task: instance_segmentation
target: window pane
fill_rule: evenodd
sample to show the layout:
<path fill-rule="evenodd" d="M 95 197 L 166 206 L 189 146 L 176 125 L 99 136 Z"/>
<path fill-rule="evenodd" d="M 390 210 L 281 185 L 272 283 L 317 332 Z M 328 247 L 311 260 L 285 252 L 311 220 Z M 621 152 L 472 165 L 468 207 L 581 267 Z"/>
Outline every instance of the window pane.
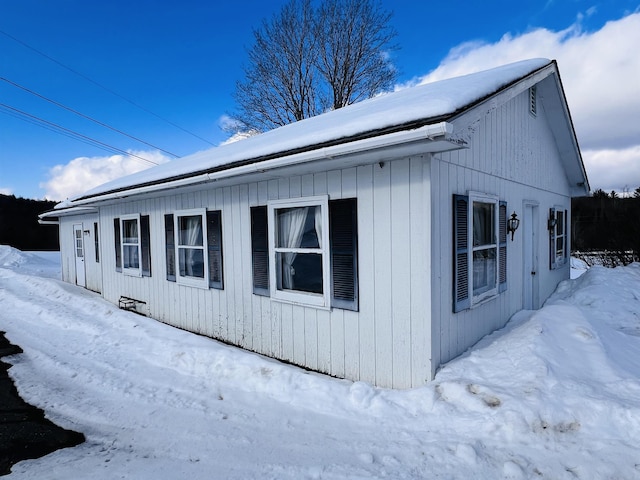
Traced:
<path fill-rule="evenodd" d="M 564 231 L 564 213 L 561 209 L 556 211 L 557 220 L 556 227 L 556 231 L 557 235 L 563 235 Z"/>
<path fill-rule="evenodd" d="M 179 266 L 180 276 L 189 277 L 204 278 L 204 250 L 192 248 L 185 248 L 179 247 Z"/>
<path fill-rule="evenodd" d="M 321 225 L 321 221 L 319 217 L 321 209 L 319 205 L 309 207 L 300 207 L 280 209 L 276 210 L 277 232 L 276 247 L 283 248 L 320 248 L 319 238 L 320 232 L 320 228 L 316 228 L 316 225 Z"/>
<path fill-rule="evenodd" d="M 496 277 L 497 267 L 496 263 L 497 249 L 493 248 L 473 251 L 473 291 L 474 295 L 479 295 L 496 287 Z"/>
<path fill-rule="evenodd" d="M 123 243 L 131 243 L 138 244 L 138 224 L 136 218 L 131 220 L 123 220 Z"/>
<path fill-rule="evenodd" d="M 473 246 L 477 246 L 495 244 L 495 233 L 494 220 L 495 204 L 489 203 L 473 202 Z"/>
<path fill-rule="evenodd" d="M 277 283 L 278 289 L 283 290 L 292 290 L 322 294 L 323 290 L 322 254 L 299 254 L 289 253 L 276 253 Z"/>
<path fill-rule="evenodd" d="M 203 246 L 202 221 L 202 216 L 198 215 L 192 216 L 183 216 L 178 218 L 179 240 L 179 245 L 192 246 Z"/>
<path fill-rule="evenodd" d="M 139 253 L 138 255 L 139 250 L 137 245 L 123 245 L 123 262 L 124 268 L 128 268 L 135 269 L 139 268 Z"/>
<path fill-rule="evenodd" d="M 557 238 L 556 239 L 556 254 L 559 258 L 564 256 L 564 237 L 559 237 Z"/>

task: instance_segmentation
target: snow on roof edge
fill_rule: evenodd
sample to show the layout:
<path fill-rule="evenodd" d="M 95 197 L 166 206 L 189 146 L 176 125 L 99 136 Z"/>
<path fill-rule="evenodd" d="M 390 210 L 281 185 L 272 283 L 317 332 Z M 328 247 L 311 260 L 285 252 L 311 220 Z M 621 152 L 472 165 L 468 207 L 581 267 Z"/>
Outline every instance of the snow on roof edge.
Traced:
<path fill-rule="evenodd" d="M 375 131 L 452 114 L 465 108 L 553 62 L 545 57 L 517 62 L 482 71 L 407 88 L 385 94 L 320 115 L 293 123 L 240 141 L 211 148 L 126 176 L 115 179 L 58 204 L 54 209 L 65 209 L 73 206 L 75 201 L 101 195 L 109 192 L 125 190 L 142 184 L 161 183 L 168 178 L 187 177 L 212 169 L 216 169 L 235 163 L 284 153 L 329 142 L 337 142 Z"/>

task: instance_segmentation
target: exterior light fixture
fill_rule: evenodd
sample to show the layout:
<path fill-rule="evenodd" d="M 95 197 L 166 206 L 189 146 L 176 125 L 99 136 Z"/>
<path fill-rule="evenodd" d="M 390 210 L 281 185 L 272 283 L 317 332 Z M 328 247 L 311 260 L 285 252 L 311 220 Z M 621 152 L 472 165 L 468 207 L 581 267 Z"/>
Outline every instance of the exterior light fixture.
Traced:
<path fill-rule="evenodd" d="M 507 225 L 507 234 L 511 232 L 511 240 L 513 241 L 515 232 L 518 228 L 520 223 L 520 219 L 517 218 L 517 214 L 514 211 L 509 219 L 508 218 Z"/>

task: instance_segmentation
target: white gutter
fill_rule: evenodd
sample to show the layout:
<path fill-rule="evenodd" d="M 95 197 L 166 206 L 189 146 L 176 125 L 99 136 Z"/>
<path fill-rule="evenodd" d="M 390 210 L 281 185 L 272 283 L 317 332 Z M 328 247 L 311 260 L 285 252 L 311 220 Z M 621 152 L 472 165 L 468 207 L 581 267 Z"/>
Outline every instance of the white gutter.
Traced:
<path fill-rule="evenodd" d="M 444 140 L 453 133 L 453 125 L 447 122 L 441 122 L 436 124 L 426 125 L 416 129 L 397 132 L 303 152 L 282 157 L 231 168 L 212 173 L 201 174 L 186 178 L 139 187 L 134 187 L 116 192 L 95 195 L 89 198 L 70 201 L 68 205 L 75 206 L 116 199 L 163 190 L 216 181 L 226 178 L 271 170 L 315 161 L 360 153 L 377 149 L 381 149 L 418 141 L 439 139 Z M 68 208 L 62 207 L 66 213 Z"/>

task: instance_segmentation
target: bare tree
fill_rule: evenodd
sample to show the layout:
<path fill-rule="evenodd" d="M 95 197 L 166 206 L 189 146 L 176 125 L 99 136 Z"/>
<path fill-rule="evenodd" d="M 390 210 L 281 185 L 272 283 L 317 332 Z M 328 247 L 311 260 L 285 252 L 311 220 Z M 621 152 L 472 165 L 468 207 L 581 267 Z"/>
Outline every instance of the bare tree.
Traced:
<path fill-rule="evenodd" d="M 391 13 L 383 11 L 378 4 L 374 4 L 369 0 L 325 0 L 318 9 L 316 25 L 316 35 L 319 44 L 318 69 L 329 88 L 329 107 L 337 109 L 375 95 L 392 87 L 396 78 L 396 70 L 390 61 L 388 55 L 390 51 L 396 48 L 392 43 L 396 33 L 389 25 Z"/>
<path fill-rule="evenodd" d="M 264 131 L 312 116 L 319 114 L 318 102 L 316 96 L 317 86 L 315 65 L 317 52 L 316 40 L 313 34 L 313 10 L 310 0 L 292 0 L 286 4 L 278 15 L 273 17 L 270 22 L 264 21 L 261 28 L 254 31 L 254 46 L 249 52 L 249 66 L 245 68 L 245 80 L 236 84 L 235 98 L 240 111 L 232 116 L 246 130 Z"/>
<path fill-rule="evenodd" d="M 269 21 L 264 21 L 259 29 L 254 31 L 254 44 L 248 52 L 249 65 L 244 69 L 245 80 L 237 82 L 235 95 L 238 111 L 230 115 L 235 122 L 235 129 L 264 131 L 316 115 L 328 109 L 336 109 L 375 95 L 392 87 L 396 77 L 396 71 L 389 59 L 389 52 L 395 49 L 391 42 L 397 33 L 388 25 L 391 15 L 369 0 L 324 0 L 316 10 L 310 0 L 291 0 Z"/>

